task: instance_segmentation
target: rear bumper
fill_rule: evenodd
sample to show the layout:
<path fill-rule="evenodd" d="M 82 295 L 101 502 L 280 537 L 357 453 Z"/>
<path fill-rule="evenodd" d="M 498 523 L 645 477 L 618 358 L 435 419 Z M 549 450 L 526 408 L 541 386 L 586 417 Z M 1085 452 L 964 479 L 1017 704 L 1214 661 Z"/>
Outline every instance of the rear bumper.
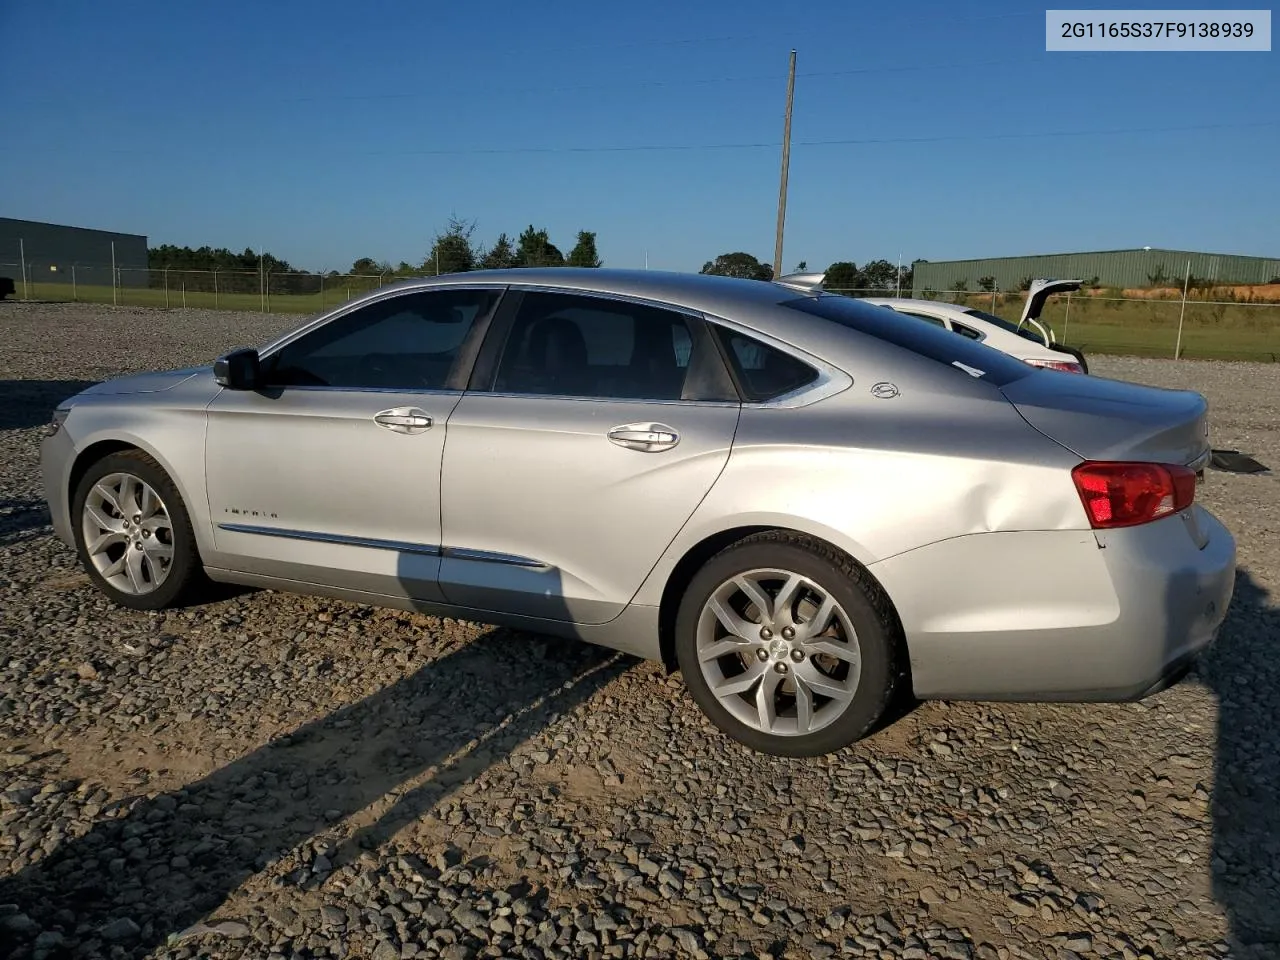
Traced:
<path fill-rule="evenodd" d="M 1234 592 L 1236 545 L 1231 533 L 1198 504 L 1189 512 L 1139 527 L 1109 531 L 1057 531 L 980 534 L 946 541 L 877 563 L 870 567 L 895 602 L 906 633 L 915 695 L 924 699 L 1055 701 L 1127 701 L 1148 696 L 1180 680 L 1200 652 L 1215 640 Z"/>

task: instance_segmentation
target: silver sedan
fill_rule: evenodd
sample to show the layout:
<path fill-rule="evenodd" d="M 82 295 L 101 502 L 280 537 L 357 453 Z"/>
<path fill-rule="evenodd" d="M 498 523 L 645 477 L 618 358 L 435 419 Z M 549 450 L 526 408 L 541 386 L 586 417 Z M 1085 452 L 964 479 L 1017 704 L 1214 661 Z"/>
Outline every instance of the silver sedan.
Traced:
<path fill-rule="evenodd" d="M 1112 701 L 1142 697 L 1174 681 L 1217 633 L 1233 593 L 1235 540 L 1194 498 L 1209 454 L 1206 401 L 1200 395 L 1039 369 L 932 325 L 822 291 L 819 276 L 764 281 L 611 269 L 528 269 L 460 274 L 405 282 L 343 306 L 258 349 L 238 349 L 208 366 L 127 377 L 93 386 L 58 407 L 43 445 L 42 470 L 54 527 L 107 597 L 137 610 L 192 602 L 208 580 L 347 599 L 574 637 L 679 668 L 691 696 L 717 728 L 757 750 L 798 757 L 831 752 L 867 734 L 897 694 L 919 698 Z"/>

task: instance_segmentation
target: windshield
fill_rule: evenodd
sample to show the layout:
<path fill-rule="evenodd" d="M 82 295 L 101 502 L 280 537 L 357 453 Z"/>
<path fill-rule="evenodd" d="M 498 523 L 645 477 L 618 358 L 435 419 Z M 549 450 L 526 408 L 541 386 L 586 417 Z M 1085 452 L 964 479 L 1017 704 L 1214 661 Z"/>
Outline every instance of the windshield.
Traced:
<path fill-rule="evenodd" d="M 1015 323 L 993 314 L 972 308 L 968 308 L 962 312 L 979 318 L 1039 344 L 1043 345 L 1043 340 L 1028 327 L 1019 328 Z"/>
<path fill-rule="evenodd" d="M 815 297 L 803 297 L 781 302 L 780 306 L 817 316 L 927 357 L 971 376 L 976 376 L 996 386 L 1003 386 L 1030 374 L 1033 368 L 1009 355 L 917 318 L 897 313 L 890 308 L 871 305 L 836 294 L 825 294 Z"/>

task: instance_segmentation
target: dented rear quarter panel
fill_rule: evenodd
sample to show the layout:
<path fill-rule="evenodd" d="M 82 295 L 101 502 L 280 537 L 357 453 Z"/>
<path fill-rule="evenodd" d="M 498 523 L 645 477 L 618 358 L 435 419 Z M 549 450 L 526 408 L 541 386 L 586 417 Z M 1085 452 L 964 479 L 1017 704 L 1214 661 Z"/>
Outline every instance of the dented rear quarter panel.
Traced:
<path fill-rule="evenodd" d="M 661 560 L 635 602 L 658 603 L 665 578 L 682 556 L 700 541 L 735 526 L 781 526 L 820 537 L 844 550 L 865 566 L 943 540 L 993 532 L 1073 530 L 1091 539 L 1092 533 L 1069 471 L 1081 458 L 1031 427 L 995 389 L 913 394 L 908 384 L 894 399 L 877 399 L 871 391 L 875 378 L 855 377 L 854 387 L 799 411 L 744 407 L 730 457 L 721 476 Z"/>

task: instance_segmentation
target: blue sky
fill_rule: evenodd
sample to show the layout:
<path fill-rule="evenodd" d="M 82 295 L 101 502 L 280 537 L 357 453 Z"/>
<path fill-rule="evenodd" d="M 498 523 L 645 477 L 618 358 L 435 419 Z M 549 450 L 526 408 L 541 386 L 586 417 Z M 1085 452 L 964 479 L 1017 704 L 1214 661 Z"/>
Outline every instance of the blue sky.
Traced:
<path fill-rule="evenodd" d="M 357 256 L 418 263 L 451 214 L 477 221 L 478 240 L 543 225 L 566 253 L 578 229 L 595 229 L 605 265 L 690 269 L 733 249 L 772 260 L 788 53 L 798 51 L 784 262 L 822 268 L 836 259 L 938 259 L 1148 246 L 1280 256 L 1280 60 L 1277 53 L 1046 53 L 1044 6 L 927 2 L 896 6 L 811 0 L 803 6 L 748 0 L 617 5 L 579 0 L 461 4 L 272 0 L 268 2 L 0 2 L 0 85 L 7 105 L 0 134 L 0 215 L 148 234 L 150 242 L 262 248 L 307 269 L 346 269 Z"/>

